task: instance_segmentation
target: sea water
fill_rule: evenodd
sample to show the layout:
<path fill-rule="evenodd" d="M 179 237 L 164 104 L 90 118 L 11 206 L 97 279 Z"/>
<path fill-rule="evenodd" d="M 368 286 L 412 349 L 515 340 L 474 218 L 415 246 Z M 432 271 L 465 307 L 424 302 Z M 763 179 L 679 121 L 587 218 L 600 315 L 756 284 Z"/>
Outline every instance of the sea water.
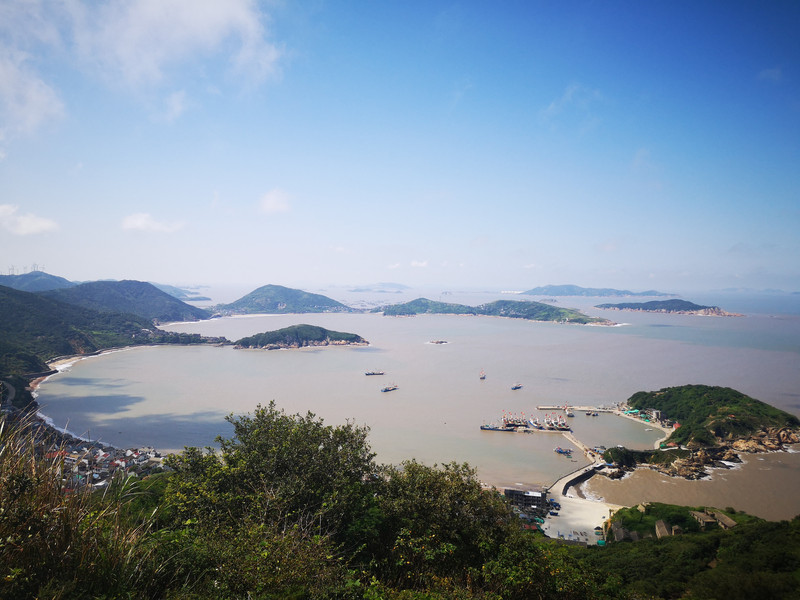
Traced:
<path fill-rule="evenodd" d="M 561 434 L 480 431 L 480 424 L 497 422 L 506 414 L 544 417 L 538 406 L 611 406 L 636 392 L 690 383 L 728 386 L 800 416 L 800 315 L 749 313 L 744 317 L 721 318 L 604 311 L 592 308 L 599 300 L 582 298 L 559 302 L 627 324 L 617 327 L 579 326 L 489 317 L 430 315 L 396 318 L 373 314 L 318 314 L 233 317 L 165 326 L 169 330 L 225 337 L 231 340 L 300 323 L 360 334 L 370 346 L 265 351 L 215 347 L 141 347 L 79 361 L 38 388 L 41 410 L 59 427 L 121 447 L 150 445 L 165 451 L 213 444 L 216 435 L 231 436 L 232 430 L 224 416 L 246 413 L 271 401 L 290 413 L 311 411 L 332 425 L 350 420 L 370 427 L 370 442 L 380 462 L 395 464 L 411 458 L 428 463 L 469 462 L 484 481 L 500 486 L 545 484 L 588 463 L 579 451 L 569 458 L 552 451 L 556 446 L 573 447 Z M 651 447 L 661 434 L 643 424 L 606 414 L 590 417 L 579 411 L 569 421 L 577 438 L 588 445 Z M 790 480 L 800 485 L 800 464 L 789 468 Z M 397 383 L 397 391 L 380 392 L 389 383 Z M 443 300 L 478 304 L 468 297 Z M 384 370 L 383 376 L 365 376 L 371 370 Z"/>

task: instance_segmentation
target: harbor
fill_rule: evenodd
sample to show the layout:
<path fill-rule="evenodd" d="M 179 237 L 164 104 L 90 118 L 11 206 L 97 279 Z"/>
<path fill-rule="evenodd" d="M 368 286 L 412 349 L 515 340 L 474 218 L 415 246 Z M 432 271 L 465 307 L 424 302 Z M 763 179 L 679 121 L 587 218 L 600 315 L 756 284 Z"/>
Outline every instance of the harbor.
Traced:
<path fill-rule="evenodd" d="M 582 484 L 599 472 L 611 467 L 603 457 L 605 446 L 591 447 L 579 439 L 568 426 L 564 429 L 534 427 L 537 418 L 527 419 L 504 414 L 501 427 L 481 427 L 482 430 L 494 430 L 512 432 L 539 432 L 558 433 L 589 461 L 588 465 L 584 463 L 547 485 L 528 491 L 510 489 L 504 490 L 507 497 L 524 497 L 538 494 L 545 510 L 539 512 L 541 516 L 534 517 L 537 527 L 548 537 L 586 545 L 605 544 L 606 525 L 614 512 L 624 506 L 602 501 L 588 499 L 579 494 L 571 493 L 570 490 Z M 574 418 L 574 411 L 582 412 L 589 416 L 596 416 L 600 413 L 609 413 L 622 418 L 634 420 L 661 430 L 665 435 L 654 443 L 655 449 L 670 434 L 669 428 L 619 408 L 588 406 L 553 406 L 541 405 L 536 408 L 543 411 L 563 411 Z M 572 448 L 557 446 L 554 452 L 575 462 Z M 567 419 L 563 417 L 552 420 L 549 412 L 547 418 L 549 423 L 566 423 Z"/>

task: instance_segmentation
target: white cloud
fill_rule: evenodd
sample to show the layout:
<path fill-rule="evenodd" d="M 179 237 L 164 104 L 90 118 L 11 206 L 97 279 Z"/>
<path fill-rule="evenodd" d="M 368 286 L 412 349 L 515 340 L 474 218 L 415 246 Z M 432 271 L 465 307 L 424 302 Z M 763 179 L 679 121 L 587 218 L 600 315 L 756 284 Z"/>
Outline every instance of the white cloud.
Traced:
<path fill-rule="evenodd" d="M 31 214 L 18 214 L 18 207 L 12 205 L 4 204 L 0 206 L 0 227 L 13 234 L 18 235 L 28 235 L 41 233 L 58 229 L 58 224 L 53 220 Z"/>
<path fill-rule="evenodd" d="M 272 214 L 288 212 L 290 210 L 289 195 L 282 190 L 276 188 L 264 194 L 260 200 L 260 211 L 265 214 Z"/>
<path fill-rule="evenodd" d="M 28 64 L 27 54 L 0 46 L 0 140 L 34 132 L 47 121 L 61 117 L 63 113 L 63 105 L 57 93 L 39 77 Z"/>
<path fill-rule="evenodd" d="M 393 270 L 397 269 L 401 267 L 401 263 L 398 262 L 387 266 L 388 269 Z"/>
<path fill-rule="evenodd" d="M 75 30 L 75 41 L 78 52 L 85 64 L 112 81 L 121 81 L 133 88 L 160 84 L 168 70 L 182 63 L 211 55 L 226 48 L 232 41 L 237 47 L 228 58 L 233 71 L 250 81 L 260 82 L 277 71 L 281 50 L 267 39 L 259 4 L 248 0 L 134 0 L 129 2 L 109 2 L 99 5 L 92 3 L 85 5 L 76 2 L 68 4 Z"/>
<path fill-rule="evenodd" d="M 418 268 L 424 268 L 428 266 L 428 261 L 426 260 L 419 261 L 417 260 L 412 260 L 410 264 L 411 267 Z"/>
<path fill-rule="evenodd" d="M 177 231 L 183 228 L 183 223 L 166 223 L 157 221 L 148 213 L 136 213 L 125 217 L 122 223 L 122 228 L 126 230 L 135 230 L 159 233 L 169 233 Z"/>

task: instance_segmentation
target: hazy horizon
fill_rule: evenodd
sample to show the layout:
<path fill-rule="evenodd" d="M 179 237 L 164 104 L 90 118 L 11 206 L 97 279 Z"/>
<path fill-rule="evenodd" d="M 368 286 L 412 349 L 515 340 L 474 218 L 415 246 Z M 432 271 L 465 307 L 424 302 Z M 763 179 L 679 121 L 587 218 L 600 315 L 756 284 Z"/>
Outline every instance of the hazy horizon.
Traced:
<path fill-rule="evenodd" d="M 132 279 L 180 286 L 278 284 L 302 289 L 392 281 L 419 288 L 520 290 L 561 284 L 683 294 L 732 288 L 800 291 L 800 47 L 800 3 L 605 3 L 469 2 L 294 3 L 163 1 L 47 3 L 3 2 L 0 11 L 0 274 L 38 269 L 73 280 Z"/>

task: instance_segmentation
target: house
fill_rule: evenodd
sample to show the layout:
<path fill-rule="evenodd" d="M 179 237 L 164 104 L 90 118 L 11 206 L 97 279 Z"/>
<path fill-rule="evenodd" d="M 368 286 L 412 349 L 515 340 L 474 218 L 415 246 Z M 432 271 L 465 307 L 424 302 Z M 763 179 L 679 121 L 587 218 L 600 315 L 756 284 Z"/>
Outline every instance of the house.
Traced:
<path fill-rule="evenodd" d="M 526 491 L 510 488 L 504 489 L 504 495 L 512 506 L 516 506 L 522 509 L 535 508 L 547 509 L 547 492 L 540 488 L 536 488 Z"/>
<path fill-rule="evenodd" d="M 710 513 L 716 520 L 720 527 L 727 530 L 732 528 L 736 526 L 737 522 L 732 519 L 728 516 L 721 512 L 712 512 Z"/>
<path fill-rule="evenodd" d="M 705 530 L 706 526 L 711 525 L 715 525 L 717 522 L 715 518 L 703 512 L 694 511 L 690 511 L 690 515 L 699 523 L 702 530 Z"/>

